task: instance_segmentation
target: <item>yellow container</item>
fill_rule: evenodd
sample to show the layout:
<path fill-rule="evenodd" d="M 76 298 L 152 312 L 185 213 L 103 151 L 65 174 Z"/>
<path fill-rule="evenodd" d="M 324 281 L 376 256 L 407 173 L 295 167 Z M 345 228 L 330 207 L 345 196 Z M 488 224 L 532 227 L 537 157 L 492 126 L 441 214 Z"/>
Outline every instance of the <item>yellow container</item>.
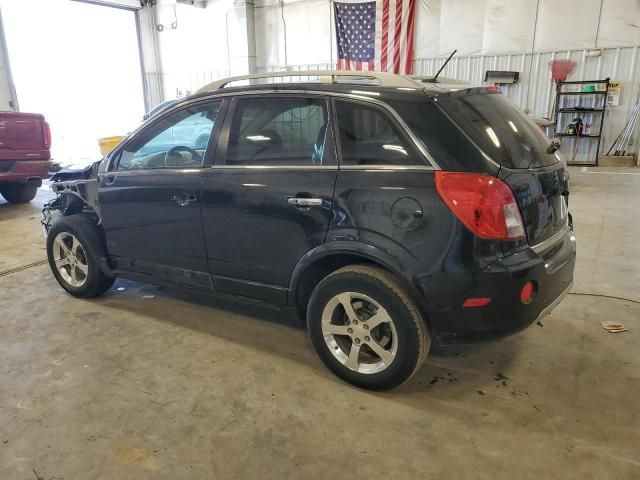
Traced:
<path fill-rule="evenodd" d="M 101 154 L 105 156 L 113 150 L 125 137 L 123 136 L 114 136 L 102 138 L 98 140 L 99 145 Z"/>

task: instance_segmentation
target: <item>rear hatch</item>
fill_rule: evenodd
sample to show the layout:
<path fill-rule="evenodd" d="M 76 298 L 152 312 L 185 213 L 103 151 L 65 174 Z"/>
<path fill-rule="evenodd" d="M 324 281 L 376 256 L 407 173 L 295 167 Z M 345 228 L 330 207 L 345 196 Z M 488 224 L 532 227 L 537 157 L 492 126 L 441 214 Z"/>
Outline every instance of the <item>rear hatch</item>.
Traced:
<path fill-rule="evenodd" d="M 0 160 L 48 160 L 50 157 L 50 135 L 49 128 L 43 116 L 38 114 L 33 114 L 13 112 L 0 112 Z"/>
<path fill-rule="evenodd" d="M 547 151 L 550 141 L 530 118 L 501 94 L 495 93 L 488 93 L 486 89 L 475 89 L 438 96 L 438 105 L 481 150 L 487 157 L 500 166 L 499 177 L 511 187 L 521 212 L 527 234 L 529 244 L 533 245 L 548 239 L 565 227 L 568 222 L 567 208 L 568 188 L 565 166 L 556 155 Z"/>

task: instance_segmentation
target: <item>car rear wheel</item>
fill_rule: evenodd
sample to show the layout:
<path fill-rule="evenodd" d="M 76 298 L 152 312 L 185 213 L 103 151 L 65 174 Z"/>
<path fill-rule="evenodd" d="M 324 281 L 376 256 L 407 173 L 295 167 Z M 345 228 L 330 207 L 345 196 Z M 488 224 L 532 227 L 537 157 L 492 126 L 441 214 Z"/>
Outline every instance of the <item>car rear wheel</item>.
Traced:
<path fill-rule="evenodd" d="M 114 278 L 106 276 L 99 266 L 99 258 L 106 257 L 106 250 L 96 225 L 85 215 L 73 215 L 57 220 L 50 228 L 47 237 L 47 252 L 50 267 L 55 278 L 62 287 L 73 296 L 85 298 L 98 296 L 111 287 L 114 282 Z"/>
<path fill-rule="evenodd" d="M 329 275 L 318 284 L 311 297 L 307 314 L 309 334 L 316 351 L 327 367 L 340 378 L 358 387 L 374 390 L 384 390 L 394 388 L 407 381 L 422 365 L 428 353 L 430 345 L 430 334 L 414 303 L 391 274 L 381 269 L 366 265 L 355 265 L 342 268 Z"/>
<path fill-rule="evenodd" d="M 20 183 L 10 183 L 0 187 L 0 192 L 5 199 L 10 203 L 24 203 L 29 202 L 35 198 L 37 191 L 37 186 Z"/>

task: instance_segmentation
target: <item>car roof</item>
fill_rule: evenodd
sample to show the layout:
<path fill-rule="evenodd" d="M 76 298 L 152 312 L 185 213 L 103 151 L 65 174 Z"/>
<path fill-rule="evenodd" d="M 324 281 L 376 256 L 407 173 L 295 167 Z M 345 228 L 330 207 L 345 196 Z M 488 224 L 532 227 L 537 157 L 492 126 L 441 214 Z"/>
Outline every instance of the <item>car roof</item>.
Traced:
<path fill-rule="evenodd" d="M 204 86 L 193 95 L 183 100 L 187 101 L 208 96 L 242 94 L 263 91 L 277 92 L 302 91 L 365 97 L 381 100 L 407 100 L 418 97 L 424 99 L 425 94 L 431 96 L 474 88 L 474 86 L 459 80 L 442 77 L 435 79 L 433 77 L 400 75 L 382 72 L 338 71 L 287 71 L 255 74 L 221 79 Z M 314 80 L 290 81 L 290 78 L 313 77 Z M 251 84 L 226 86 L 239 81 Z"/>

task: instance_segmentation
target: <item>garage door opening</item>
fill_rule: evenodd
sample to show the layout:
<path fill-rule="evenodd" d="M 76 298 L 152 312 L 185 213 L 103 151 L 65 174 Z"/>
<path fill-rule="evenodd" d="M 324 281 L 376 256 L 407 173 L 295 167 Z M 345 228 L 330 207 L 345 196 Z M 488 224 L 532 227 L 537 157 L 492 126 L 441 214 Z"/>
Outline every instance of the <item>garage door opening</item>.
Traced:
<path fill-rule="evenodd" d="M 43 113 L 51 125 L 53 138 L 52 154 L 54 161 L 78 167 L 86 165 L 100 158 L 97 138 L 126 134 L 138 126 L 144 111 L 143 92 L 135 18 L 134 12 L 121 9 L 61 0 L 34 0 L 27 2 L 11 0 L 0 0 L 13 76 L 21 111 Z"/>

